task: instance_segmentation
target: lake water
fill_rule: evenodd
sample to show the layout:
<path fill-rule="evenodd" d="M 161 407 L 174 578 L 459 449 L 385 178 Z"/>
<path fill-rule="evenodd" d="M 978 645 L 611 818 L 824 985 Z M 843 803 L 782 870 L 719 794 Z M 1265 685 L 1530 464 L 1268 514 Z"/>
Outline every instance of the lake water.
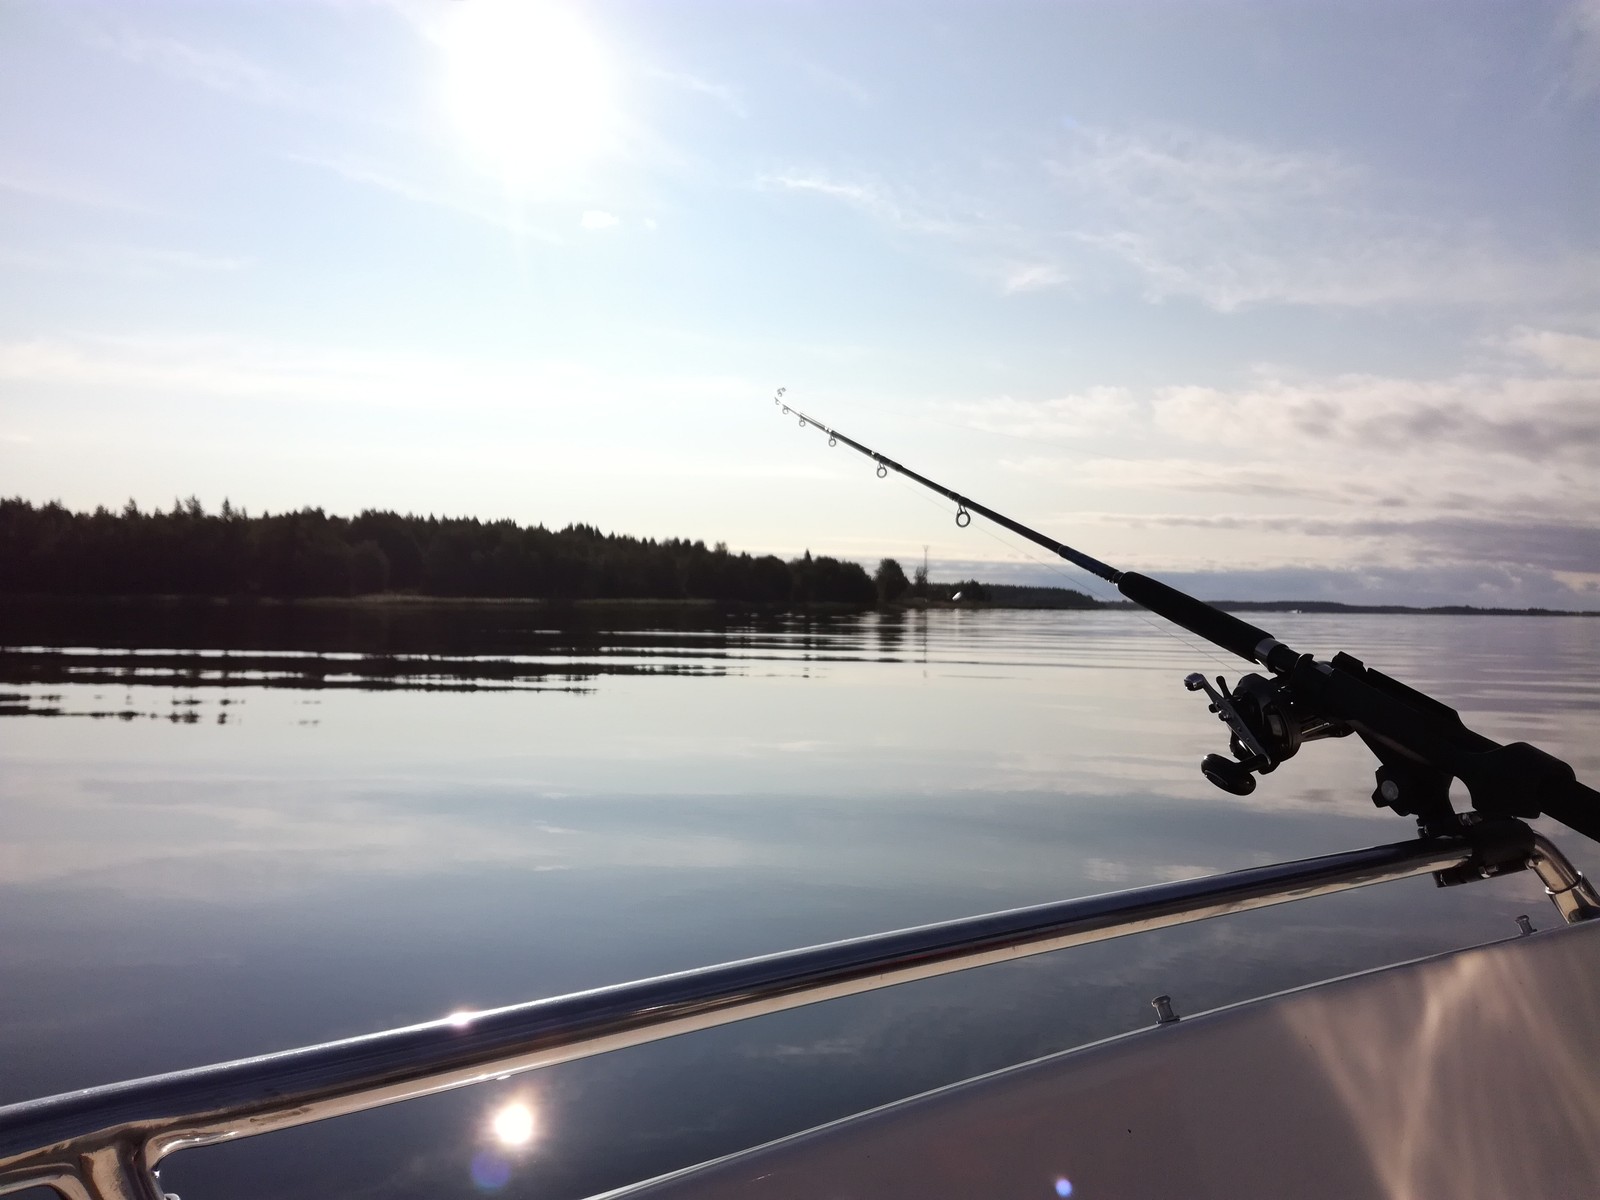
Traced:
<path fill-rule="evenodd" d="M 1313 744 L 1243 800 L 1217 792 L 1198 775 L 1199 758 L 1224 747 L 1224 729 L 1181 681 L 1191 669 L 1235 676 L 1239 665 L 1128 612 L 944 612 L 747 621 L 708 614 L 562 614 L 513 606 L 469 611 L 266 610 L 242 623 L 205 607 L 148 618 L 13 609 L 0 630 L 0 796 L 6 827 L 0 854 L 0 1100 L 4 1102 L 890 928 L 1401 839 L 1410 823 L 1370 804 L 1372 761 L 1355 738 Z M 188 1200 L 218 1197 L 485 1195 L 471 1173 L 492 1113 L 516 1096 L 533 1108 L 538 1130 L 499 1195 L 581 1197 L 1010 1062 L 1148 1024 L 1159 992 L 1187 1013 L 1323 977 L 1511 934 L 1522 911 L 1543 928 L 1557 918 L 1530 875 L 1442 891 L 1421 879 L 983 969 L 535 1072 L 509 1081 L 167 1160 L 162 1183 Z M 1470 725 L 1500 740 L 1532 740 L 1600 780 L 1600 621 L 1571 618 L 1267 615 L 1258 622 L 1303 652 L 1348 651 L 1459 708 Z M 1592 844 L 1551 828 L 1582 868 L 1599 866 Z"/>

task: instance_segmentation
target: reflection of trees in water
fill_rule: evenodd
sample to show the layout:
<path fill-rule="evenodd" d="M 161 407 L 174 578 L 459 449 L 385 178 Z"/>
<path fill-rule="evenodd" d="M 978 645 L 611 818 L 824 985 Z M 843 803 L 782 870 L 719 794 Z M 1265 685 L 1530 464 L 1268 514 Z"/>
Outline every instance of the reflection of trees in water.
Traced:
<path fill-rule="evenodd" d="M 0 653 L 0 680 L 13 683 L 192 688 L 198 687 L 387 690 L 479 690 L 512 688 L 553 679 L 568 683 L 586 682 L 604 675 L 723 675 L 728 667 L 720 662 L 574 660 L 570 658 L 524 659 L 452 658 L 434 655 L 402 656 L 303 655 L 151 651 L 32 650 Z M 171 699 L 174 707 L 197 706 L 198 699 Z M 44 699 L 19 695 L 0 704 Z"/>
<path fill-rule="evenodd" d="M 0 693 L 0 717 L 76 717 L 127 722 L 149 720 L 185 725 L 237 723 L 236 707 L 247 703 L 243 697 L 174 697 L 161 704 L 160 693 L 164 690 L 274 688 L 300 691 L 343 690 L 368 691 L 414 690 L 444 692 L 531 691 L 585 694 L 594 690 L 590 683 L 601 674 L 725 674 L 720 667 L 694 671 L 673 663 L 658 667 L 601 665 L 577 667 L 570 663 L 518 669 L 511 664 L 478 663 L 463 667 L 433 659 L 412 672 L 381 663 L 378 671 L 363 663 L 343 663 L 344 671 L 331 674 L 324 659 L 272 659 L 270 667 L 236 665 L 224 671 L 188 665 L 177 671 L 141 656 L 137 668 L 97 660 L 102 656 L 54 652 L 36 656 L 0 653 L 0 677 L 11 683 L 68 683 L 80 686 L 125 686 L 129 691 L 120 708 L 102 708 L 100 694 L 71 707 L 74 697 L 56 693 Z M 319 725 L 320 719 L 298 719 L 301 726 Z"/>
<path fill-rule="evenodd" d="M 881 654 L 886 657 L 894 657 L 902 647 L 906 633 L 906 610 L 888 610 L 878 614 L 876 631 Z"/>
<path fill-rule="evenodd" d="M 810 623 L 827 629 L 841 624 L 841 618 L 722 607 L 708 603 L 461 601 L 425 599 L 354 601 L 228 601 L 199 598 L 54 598 L 0 597 L 0 648 L 75 646 L 312 654 L 486 656 L 645 653 L 674 647 L 712 652 L 740 643 L 763 649 Z"/>
<path fill-rule="evenodd" d="M 0 716 L 85 716 L 102 719 L 229 723 L 228 709 L 247 689 L 591 692 L 603 676 L 702 677 L 805 670 L 810 662 L 859 659 L 871 653 L 871 615 L 724 611 L 705 606 L 430 602 L 384 603 L 254 603 L 145 599 L 53 601 L 0 600 L 0 685 L 28 685 L 30 692 L 0 691 Z M 116 706 L 85 694 L 97 688 L 126 688 L 127 700 Z M 73 684 L 68 702 L 38 689 Z M 212 697 L 201 710 L 194 688 Z"/>

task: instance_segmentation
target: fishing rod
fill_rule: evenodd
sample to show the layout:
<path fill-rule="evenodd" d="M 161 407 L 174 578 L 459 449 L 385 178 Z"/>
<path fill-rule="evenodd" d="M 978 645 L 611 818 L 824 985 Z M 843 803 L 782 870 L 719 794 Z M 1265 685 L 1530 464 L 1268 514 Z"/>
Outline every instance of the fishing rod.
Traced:
<path fill-rule="evenodd" d="M 976 513 L 1116 586 L 1125 598 L 1251 663 L 1263 665 L 1274 677 L 1246 673 L 1230 688 L 1221 675 L 1213 682 L 1197 672 L 1184 679 L 1187 689 L 1206 693 L 1210 710 L 1228 727 L 1230 758 L 1214 753 L 1203 759 L 1200 770 L 1217 787 L 1239 796 L 1253 792 L 1258 776 L 1272 772 L 1308 741 L 1356 734 L 1379 759 L 1373 803 L 1415 818 L 1425 836 L 1460 832 L 1463 822 L 1448 796 L 1452 779 L 1463 781 L 1479 818 L 1528 820 L 1545 814 L 1590 838 L 1600 841 L 1600 793 L 1579 782 L 1569 764 L 1526 742 L 1501 744 L 1466 727 L 1455 710 L 1341 652 L 1325 662 L 1300 654 L 1264 630 L 1176 588 L 1139 573 L 1119 570 L 915 471 L 784 402 L 785 388 L 778 388 L 773 404 L 828 436 L 830 447 L 841 443 L 874 461 L 879 479 L 893 471 L 956 503 L 957 527 L 967 528 Z"/>
<path fill-rule="evenodd" d="M 1138 573 L 1122 571 L 958 493 L 918 473 L 782 402 L 786 389 L 780 388 L 773 401 L 788 415 L 796 415 L 802 428 L 812 424 L 829 435 L 831 445 L 841 442 L 877 462 L 880 479 L 892 470 L 957 503 L 956 525 L 966 528 L 974 512 L 1046 549 L 1115 586 L 1125 597 L 1252 663 L 1260 663 L 1279 675 L 1292 668 L 1297 656 L 1265 631 L 1172 587 Z"/>

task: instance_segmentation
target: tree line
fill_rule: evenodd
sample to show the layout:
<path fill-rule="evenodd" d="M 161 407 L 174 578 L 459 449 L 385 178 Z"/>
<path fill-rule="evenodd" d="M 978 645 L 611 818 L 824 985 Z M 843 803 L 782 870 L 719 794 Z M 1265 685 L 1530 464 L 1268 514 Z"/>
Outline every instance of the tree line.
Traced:
<path fill-rule="evenodd" d="M 562 599 L 692 599 L 759 604 L 874 603 L 875 583 L 858 564 L 808 553 L 797 559 L 730 553 L 723 543 L 708 548 L 703 541 L 642 539 L 578 524 L 555 530 L 515 523 L 368 511 L 350 519 L 313 509 L 254 517 L 224 501 L 220 512 L 208 513 L 197 499 L 174 503 L 171 511 L 142 511 L 131 499 L 121 511 L 74 512 L 55 502 L 38 506 L 19 498 L 0 500 L 0 594 L 342 597 L 390 591 L 433 596 Z"/>
<path fill-rule="evenodd" d="M 926 567 L 917 567 L 909 579 L 899 562 L 892 558 L 883 558 L 872 577 L 880 604 L 892 604 L 930 600 L 974 604 L 989 604 L 1013 608 L 1081 609 L 1101 607 L 1101 603 L 1090 596 L 1074 589 L 1022 585 L 984 584 L 975 579 L 959 580 L 953 583 L 937 583 L 929 580 Z"/>

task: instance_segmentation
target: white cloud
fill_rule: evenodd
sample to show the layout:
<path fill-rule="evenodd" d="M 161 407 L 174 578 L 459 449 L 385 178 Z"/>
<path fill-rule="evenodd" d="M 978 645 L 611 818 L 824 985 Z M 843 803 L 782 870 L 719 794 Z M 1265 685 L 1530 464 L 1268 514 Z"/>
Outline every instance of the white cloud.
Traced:
<path fill-rule="evenodd" d="M 113 211 L 148 214 L 153 210 L 107 191 L 95 185 L 44 178 L 30 173 L 11 171 L 0 175 L 0 192 L 6 192 L 52 203 L 63 203 L 75 206 Z"/>
<path fill-rule="evenodd" d="M 890 184 L 879 180 L 841 177 L 827 171 L 799 169 L 760 176 L 757 186 L 812 196 L 839 203 L 899 233 L 936 241 L 939 253 L 963 273 L 1005 296 L 1056 289 L 1076 278 L 1058 258 L 1050 239 L 1040 239 L 1015 223 L 993 217 L 983 202 L 934 189 Z"/>
<path fill-rule="evenodd" d="M 1073 280 L 1126 280 L 1129 270 L 1151 302 L 1187 297 L 1223 313 L 1267 304 L 1382 309 L 1404 306 L 1500 306 L 1582 299 L 1600 294 L 1600 255 L 1591 249 L 1517 247 L 1486 223 L 1441 209 L 1437 200 L 1398 181 L 1382 181 L 1360 163 L 1329 150 L 1280 148 L 1170 124 L 1111 129 L 1077 124 L 1061 135 L 1041 162 L 982 160 L 963 171 L 964 189 L 983 185 L 981 193 L 965 196 L 925 180 L 886 182 L 813 169 L 766 174 L 761 185 L 835 200 L 902 232 L 943 239 L 975 274 L 996 280 L 1003 292 L 1027 291 Z"/>
<path fill-rule="evenodd" d="M 1600 89 L 1600 0 L 1575 0 L 1566 14 L 1565 27 L 1569 48 L 1568 85 L 1571 91 L 1579 97 L 1585 97 Z"/>
<path fill-rule="evenodd" d="M 211 272 L 227 272 L 245 269 L 255 264 L 254 260 L 248 257 L 225 255 L 215 255 L 181 249 L 138 247 L 128 247 L 124 252 L 131 260 L 152 266 Z"/>
<path fill-rule="evenodd" d="M 760 176 L 758 184 L 763 187 L 816 195 L 841 202 L 903 231 L 931 235 L 955 235 L 971 233 L 971 223 L 931 213 L 919 202 L 884 184 L 875 182 L 840 180 L 822 171 L 791 171 Z"/>
<path fill-rule="evenodd" d="M 1365 509 L 1381 509 L 1439 502 L 1471 489 L 1478 477 L 1477 464 L 1454 460 L 1396 471 L 1391 464 L 1342 463 L 1338 470 L 1308 471 L 1299 465 L 1299 453 L 1293 461 L 1245 460 L 1227 453 L 1199 458 L 1172 457 L 1125 458 L 1099 457 L 1070 463 L 1074 479 L 1092 489 L 1116 488 L 1135 491 L 1225 495 L 1273 501 L 1303 501 L 1319 506 L 1356 506 Z M 1501 492 L 1500 502 L 1528 509 L 1551 502 L 1549 489 L 1533 494 L 1508 487 Z M 1044 458 L 1034 470 L 1061 472 L 1069 468 L 1063 460 Z"/>
<path fill-rule="evenodd" d="M 1436 456 L 1447 451 L 1530 461 L 1552 469 L 1564 464 L 1600 465 L 1600 403 L 1596 403 L 1597 379 L 1461 376 L 1432 380 L 1412 380 L 1353 374 L 1318 380 L 1266 379 L 1241 391 L 1189 385 L 1162 389 L 1153 405 L 1156 426 L 1176 437 L 1245 449 L 1267 445 L 1281 448 L 1319 446 L 1378 455 Z"/>
<path fill-rule="evenodd" d="M 1506 341 L 1509 347 L 1546 365 L 1566 372 L 1600 377 L 1600 338 L 1545 329 L 1518 327 Z M 1600 405 L 1600 396 L 1596 396 L 1596 403 Z"/>
<path fill-rule="evenodd" d="M 519 207 L 506 203 L 494 205 L 477 198 L 449 192 L 413 182 L 354 161 L 293 154 L 286 157 L 291 161 L 329 171 L 350 182 L 378 189 L 427 207 L 438 208 L 505 231 L 517 238 L 559 244 L 563 239 L 555 234 L 527 224 Z"/>
<path fill-rule="evenodd" d="M 23 270 L 52 271 L 82 269 L 80 264 L 70 256 L 57 253 L 46 253 L 35 250 L 0 247 L 0 265 Z"/>
<path fill-rule="evenodd" d="M 899 223 L 902 210 L 884 195 L 881 189 L 873 185 L 838 181 L 822 173 L 790 172 L 764 175 L 757 181 L 762 185 L 786 190 L 813 193 L 841 201 L 874 215 Z"/>
<path fill-rule="evenodd" d="M 945 418 L 979 430 L 1025 439 L 1074 439 L 1127 426 L 1141 408 L 1129 389 L 1117 387 L 1091 387 L 1078 392 L 1042 400 L 1027 400 L 1007 395 L 989 397 L 968 401 L 951 401 L 940 404 L 937 409 Z"/>
<path fill-rule="evenodd" d="M 1585 573 L 1600 567 L 1600 530 L 1586 521 L 1506 519 L 1495 516 L 1448 514 L 1391 515 L 1343 514 L 1329 517 L 1299 514 L 1221 513 L 1144 513 L 1136 514 L 1101 514 L 1101 519 L 1112 524 L 1324 538 L 1369 544 L 1368 559 L 1412 566 L 1484 563 L 1549 572 Z"/>
<path fill-rule="evenodd" d="M 138 30 L 121 23 L 128 13 L 120 13 L 106 21 L 89 16 L 84 22 L 85 37 L 98 47 L 168 78 L 260 106 L 315 116 L 325 121 L 351 122 L 410 135 L 427 134 L 426 128 L 415 123 L 410 113 L 398 112 L 393 97 L 373 97 L 369 79 L 343 54 L 326 59 L 319 78 L 304 78 L 225 45 Z M 398 16 L 421 31 L 427 24 L 399 0 L 371 0 L 371 4 L 353 3 L 352 7 L 366 7 Z M 316 59 L 302 54 L 295 59 L 297 67 Z M 326 4 L 340 4 L 344 0 L 319 0 Z M 118 6 L 104 6 L 108 15 Z M 135 6 L 123 6 L 130 14 Z"/>
<path fill-rule="evenodd" d="M 106 272 L 139 275 L 164 274 L 176 271 L 233 272 L 253 267 L 255 260 L 244 256 L 210 254 L 184 249 L 132 246 L 100 246 L 79 244 L 50 250 L 24 249 L 0 247 L 0 263 L 28 270 L 78 272 L 93 274 Z"/>
<path fill-rule="evenodd" d="M 968 428 L 1014 437 L 1029 444 L 1025 452 L 995 461 L 1043 497 L 1108 497 L 1108 511 L 1063 510 L 1040 519 L 1069 528 L 1100 524 L 1141 531 L 1130 544 L 1123 534 L 1111 539 L 1154 566 L 1196 565 L 1195 546 L 1230 557 L 1260 555 L 1254 566 L 1293 562 L 1474 563 L 1539 572 L 1600 573 L 1600 535 L 1592 516 L 1600 504 L 1600 374 L 1459 373 L 1426 380 L 1358 374 L 1296 377 L 1263 369 L 1236 387 L 1177 385 L 1147 389 L 1093 388 L 1043 401 L 1003 396 L 940 405 L 939 415 Z M 1556 365 L 1577 369 L 1590 346 L 1524 338 Z M 1205 537 L 1185 537 L 1184 530 L 1205 530 Z"/>
<path fill-rule="evenodd" d="M 1591 294 L 1600 288 L 1600 260 L 1591 254 L 1546 261 L 1519 254 L 1470 221 L 1407 201 L 1355 163 L 1330 152 L 1280 149 L 1174 125 L 1120 130 L 1077 126 L 1047 164 L 1064 200 L 1063 231 L 1135 269 L 1151 298 L 1192 297 L 1222 312 L 1267 303 L 1351 307 L 1381 307 L 1416 304 L 1495 304 Z"/>
<path fill-rule="evenodd" d="M 309 87 L 228 48 L 216 46 L 203 46 L 168 36 L 142 34 L 124 30 L 104 35 L 104 40 L 116 52 L 131 61 L 150 66 L 171 76 L 257 103 L 300 109 L 316 107 L 316 96 Z"/>
<path fill-rule="evenodd" d="M 801 71 L 822 89 L 834 92 L 850 100 L 859 106 L 868 106 L 876 100 L 872 90 L 856 80 L 826 65 L 810 60 L 801 60 L 799 64 Z"/>
<path fill-rule="evenodd" d="M 201 393 L 218 398 L 254 398 L 280 395 L 330 399 L 342 394 L 357 398 L 361 389 L 350 387 L 364 374 L 349 359 L 288 353 L 261 345 L 227 339 L 39 338 L 0 344 L 0 380 L 57 387 L 87 387 L 144 391 Z"/>
<path fill-rule="evenodd" d="M 1068 280 L 1068 274 L 1057 265 L 1049 263 L 1014 264 L 1004 272 L 1002 287 L 1005 293 L 1011 294 L 1055 288 Z"/>
<path fill-rule="evenodd" d="M 588 210 L 583 213 L 580 222 L 582 229 L 596 231 L 612 228 L 619 224 L 619 218 L 610 212 L 599 210 Z"/>
<path fill-rule="evenodd" d="M 692 73 L 656 69 L 649 72 L 650 77 L 679 89 L 711 100 L 737 117 L 744 118 L 747 114 L 737 92 L 727 85 L 710 81 Z"/>
<path fill-rule="evenodd" d="M 464 359 L 450 356 L 287 343 L 242 337 L 154 336 L 41 337 L 0 343 L 0 381 L 42 388 L 89 389 L 106 400 L 141 401 L 153 395 L 165 398 L 183 395 L 221 402 L 236 400 L 425 411 L 474 409 L 495 412 L 529 412 L 553 404 L 577 429 L 584 429 L 584 406 L 633 401 L 639 395 L 747 400 L 757 389 L 752 381 L 735 377 L 695 376 L 641 378 L 598 371 L 583 364 L 550 359 L 533 362 Z"/>
<path fill-rule="evenodd" d="M 1536 567 L 1506 566 L 1490 558 L 1458 563 L 1396 563 L 1365 559 L 1334 567 L 1313 563 L 1246 569 L 1164 571 L 1163 580 L 1205 599 L 1288 599 L 1360 604 L 1454 605 L 1518 608 L 1535 607 L 1588 610 L 1600 607 L 1592 582 Z"/>
<path fill-rule="evenodd" d="M 1345 195 L 1361 179 L 1362 171 L 1331 153 L 1277 150 L 1199 130 L 1167 125 L 1134 133 L 1075 124 L 1061 156 L 1047 163 L 1056 178 L 1109 195 L 1138 208 L 1164 212 L 1173 207 L 1204 212 L 1227 218 L 1272 216 L 1287 204 L 1320 204 Z"/>

